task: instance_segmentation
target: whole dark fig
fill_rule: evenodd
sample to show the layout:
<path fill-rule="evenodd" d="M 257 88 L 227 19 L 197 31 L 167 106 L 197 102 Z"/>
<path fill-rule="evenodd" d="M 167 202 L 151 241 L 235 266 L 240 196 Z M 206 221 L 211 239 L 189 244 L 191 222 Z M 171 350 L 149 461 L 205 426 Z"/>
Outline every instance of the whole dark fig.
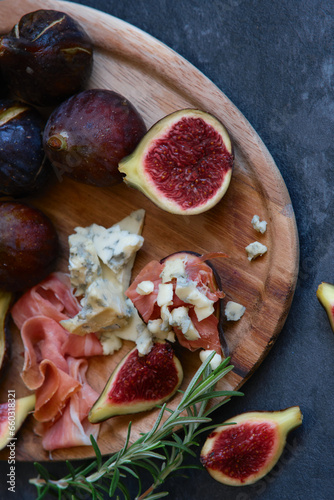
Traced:
<path fill-rule="evenodd" d="M 24 104 L 8 100 L 4 100 L 0 102 L 0 194 L 16 197 L 22 196 L 35 191 L 42 187 L 45 183 L 49 175 L 51 169 L 47 164 L 42 142 L 42 121 L 37 111 Z"/>
<path fill-rule="evenodd" d="M 33 286 L 46 277 L 53 269 L 58 252 L 58 237 L 54 226 L 48 217 L 37 209 L 22 203 L 5 201 L 0 203 L 0 289 L 11 291 L 18 291 Z"/>
<path fill-rule="evenodd" d="M 53 165 L 60 178 L 64 174 L 80 182 L 100 186 L 108 186 L 122 181 L 122 175 L 118 170 L 118 164 L 121 159 L 132 152 L 147 130 L 143 120 L 133 105 L 124 97 L 110 90 L 98 89 L 92 89 L 73 96 L 62 104 L 52 113 L 45 127 L 43 140 L 45 152 Z"/>
<path fill-rule="evenodd" d="M 93 57 L 93 48 L 89 37 L 76 21 L 65 13 L 52 10 L 39 10 L 25 15 L 20 20 L 9 33 L 0 37 L 0 68 L 13 94 L 22 100 L 38 106 L 51 106 L 57 104 L 80 90 L 83 86 L 91 73 Z"/>

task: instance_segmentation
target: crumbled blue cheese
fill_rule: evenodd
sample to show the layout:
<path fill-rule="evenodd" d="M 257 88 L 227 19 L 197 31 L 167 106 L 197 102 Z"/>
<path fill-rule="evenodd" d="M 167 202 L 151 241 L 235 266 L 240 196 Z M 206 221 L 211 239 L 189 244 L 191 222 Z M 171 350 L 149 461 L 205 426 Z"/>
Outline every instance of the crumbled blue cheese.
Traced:
<path fill-rule="evenodd" d="M 154 284 L 153 282 L 148 280 L 146 282 L 145 280 L 137 284 L 136 291 L 139 295 L 147 295 L 151 294 L 154 290 Z"/>
<path fill-rule="evenodd" d="M 182 300 L 186 303 L 194 305 L 194 310 L 197 317 L 198 321 L 201 321 L 209 316 L 214 313 L 214 301 L 210 299 L 203 293 L 197 288 L 197 284 L 193 281 L 184 279 L 177 279 L 177 283 L 175 291 L 176 295 Z"/>
<path fill-rule="evenodd" d="M 172 303 L 173 297 L 173 286 L 170 282 L 165 284 L 159 284 L 157 299 L 157 305 L 160 307 L 173 304 Z"/>
<path fill-rule="evenodd" d="M 101 343 L 103 350 L 103 354 L 106 355 L 112 355 L 122 347 L 122 340 L 115 334 L 111 335 L 107 333 L 102 333 L 99 339 Z"/>
<path fill-rule="evenodd" d="M 189 316 L 188 311 L 190 310 L 184 306 L 179 307 L 175 308 L 171 311 L 170 315 L 170 319 L 169 321 L 171 326 L 175 326 L 181 330 L 186 339 L 190 341 L 197 340 L 200 336 Z"/>
<path fill-rule="evenodd" d="M 149 353 L 153 346 L 153 338 L 152 334 L 145 325 L 140 326 L 142 327 L 138 327 L 138 335 L 136 340 L 136 344 L 138 351 L 139 355 L 145 355 Z"/>
<path fill-rule="evenodd" d="M 213 357 L 211 361 L 210 360 L 210 365 L 213 370 L 215 369 L 221 364 L 222 360 L 222 356 L 216 353 Z M 201 350 L 199 354 L 201 360 L 203 364 L 207 358 L 213 353 L 213 350 Z"/>
<path fill-rule="evenodd" d="M 147 326 L 148 329 L 152 334 L 155 339 L 162 340 L 168 340 L 171 342 L 175 342 L 175 334 L 171 329 L 167 330 L 163 330 L 162 328 L 163 322 L 161 318 L 157 319 L 148 321 Z"/>
<path fill-rule="evenodd" d="M 226 305 L 225 310 L 225 314 L 228 321 L 238 321 L 242 317 L 245 312 L 246 308 L 240 304 L 236 302 L 232 301 L 228 301 Z"/>
<path fill-rule="evenodd" d="M 175 278 L 185 277 L 186 272 L 185 269 L 185 263 L 183 259 L 179 258 L 174 258 L 176 259 L 168 259 L 164 264 L 164 268 L 160 276 L 162 280 L 162 283 L 167 283 L 171 281 Z"/>
<path fill-rule="evenodd" d="M 265 220 L 261 221 L 258 215 L 254 215 L 252 219 L 251 223 L 254 229 L 262 234 L 266 233 L 267 223 Z"/>
<path fill-rule="evenodd" d="M 259 242 L 255 241 L 247 246 L 245 249 L 248 255 L 248 260 L 250 261 L 260 256 L 261 256 L 267 252 L 267 247 Z"/>

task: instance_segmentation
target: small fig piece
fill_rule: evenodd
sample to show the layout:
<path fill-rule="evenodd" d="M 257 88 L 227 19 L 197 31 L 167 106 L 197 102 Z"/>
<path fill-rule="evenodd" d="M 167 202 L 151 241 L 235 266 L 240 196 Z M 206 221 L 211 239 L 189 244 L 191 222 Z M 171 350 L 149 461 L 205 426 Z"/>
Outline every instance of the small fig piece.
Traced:
<path fill-rule="evenodd" d="M 14 437 L 20 428 L 29 413 L 33 411 L 35 407 L 35 403 L 36 399 L 35 394 L 20 398 L 15 400 L 15 391 L 12 395 L 9 390 L 8 397 L 8 402 L 0 404 L 0 450 L 3 450 Z"/>
<path fill-rule="evenodd" d="M 5 201 L 0 203 L 0 289 L 11 291 L 20 291 L 36 284 L 46 277 L 53 269 L 58 253 L 58 237 L 54 226 L 49 218 L 39 210 L 22 203 Z"/>
<path fill-rule="evenodd" d="M 42 121 L 40 116 L 33 108 L 11 100 L 2 100 L 0 103 L 0 194 L 8 196 L 18 197 L 30 194 L 44 186 L 48 178 L 51 171 L 46 161 L 45 155 L 42 142 Z"/>
<path fill-rule="evenodd" d="M 149 130 L 133 153 L 128 157 L 123 159 L 119 165 L 119 170 L 126 175 L 125 182 L 141 191 L 158 206 L 170 213 L 186 215 L 198 214 L 208 210 L 218 203 L 225 193 L 230 183 L 233 162 L 232 145 L 227 131 L 221 122 L 210 114 L 194 109 L 183 109 L 170 114 L 158 122 Z"/>
<path fill-rule="evenodd" d="M 318 286 L 317 293 L 317 297 L 321 304 L 322 304 L 326 311 L 333 331 L 334 331 L 334 285 L 324 282 L 323 282 Z"/>
<path fill-rule="evenodd" d="M 213 478 L 221 483 L 233 486 L 244 486 L 254 483 L 266 475 L 275 465 L 279 459 L 286 443 L 287 434 L 293 429 L 301 425 L 302 421 L 302 416 L 299 406 L 294 406 L 281 411 L 271 412 L 250 412 L 241 414 L 226 421 L 209 435 L 201 451 L 201 462 Z"/>
<path fill-rule="evenodd" d="M 57 104 L 82 89 L 91 73 L 93 58 L 93 46 L 88 36 L 75 20 L 65 13 L 52 10 L 40 10 L 24 15 L 9 33 L 0 37 L 0 67 L 4 77 L 13 94 L 21 100 L 37 106 L 51 106 Z"/>
<path fill-rule="evenodd" d="M 10 358 L 10 345 L 11 347 L 10 338 L 10 334 L 8 324 L 10 315 L 9 312 L 9 308 L 13 297 L 12 293 L 0 290 L 0 377 L 5 369 L 7 363 Z"/>
<path fill-rule="evenodd" d="M 157 342 L 146 356 L 140 356 L 136 347 L 128 353 L 112 374 L 100 396 L 90 411 L 88 418 L 91 423 L 97 423 L 117 415 L 137 413 L 149 410 L 171 398 L 177 390 L 183 380 L 183 372 L 182 367 L 170 344 L 166 342 Z"/>
<path fill-rule="evenodd" d="M 125 156 L 132 152 L 147 130 L 143 120 L 133 105 L 124 97 L 112 91 L 103 89 L 91 89 L 74 96 L 60 105 L 51 115 L 46 125 L 44 133 L 44 149 L 59 176 L 65 175 L 79 182 L 102 187 L 122 182 L 122 176 L 118 170 L 118 162 Z"/>

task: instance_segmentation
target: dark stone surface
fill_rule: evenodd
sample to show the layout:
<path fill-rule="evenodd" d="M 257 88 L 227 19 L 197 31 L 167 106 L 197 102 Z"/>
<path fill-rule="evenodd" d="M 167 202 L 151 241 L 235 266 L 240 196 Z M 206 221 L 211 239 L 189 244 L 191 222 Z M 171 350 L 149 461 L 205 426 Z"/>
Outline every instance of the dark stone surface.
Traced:
<path fill-rule="evenodd" d="M 298 404 L 304 415 L 304 425 L 292 433 L 280 462 L 268 476 L 254 486 L 239 488 L 226 487 L 212 480 L 205 471 L 190 471 L 189 478 L 169 478 L 162 489 L 169 491 L 172 499 L 277 500 L 331 500 L 334 496 L 333 472 L 334 468 L 333 394 L 334 338 L 325 314 L 314 295 L 321 280 L 334 282 L 332 229 L 334 168 L 333 128 L 334 114 L 333 80 L 334 74 L 333 36 L 334 3 L 330 0 L 309 0 L 293 2 L 286 0 L 210 0 L 206 3 L 202 0 L 127 0 L 123 2 L 108 0 L 86 0 L 79 3 L 95 7 L 129 22 L 149 33 L 170 46 L 203 72 L 225 93 L 247 118 L 264 141 L 282 174 L 291 196 L 298 224 L 301 248 L 300 271 L 296 293 L 288 319 L 273 349 L 255 374 L 243 387 L 245 396 L 231 402 L 215 415 L 214 421 L 218 423 L 240 412 L 254 410 L 274 410 Z M 16 496 L 8 492 L 4 480 L 8 465 L 1 464 L 2 480 L 0 487 L 0 498 L 18 498 L 28 500 L 36 497 L 34 488 L 28 485 L 28 478 L 36 475 L 32 464 L 16 464 Z M 56 464 L 49 468 L 58 474 L 64 467 Z M 135 488 L 130 495 L 135 499 Z"/>

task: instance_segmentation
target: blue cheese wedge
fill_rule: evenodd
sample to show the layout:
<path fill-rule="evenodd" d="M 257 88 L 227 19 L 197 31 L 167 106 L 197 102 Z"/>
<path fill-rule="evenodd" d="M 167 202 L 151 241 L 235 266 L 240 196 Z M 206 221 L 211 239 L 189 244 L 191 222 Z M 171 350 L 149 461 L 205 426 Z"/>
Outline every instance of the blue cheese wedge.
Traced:
<path fill-rule="evenodd" d="M 137 251 L 143 243 L 143 238 L 139 235 L 142 229 L 145 214 L 144 210 L 137 210 L 108 230 L 95 224 L 86 228 L 76 228 L 76 234 L 69 237 L 70 251 L 70 273 L 72 286 L 76 288 L 78 294 L 83 295 L 80 303 L 82 307 L 81 311 L 73 318 L 61 322 L 62 326 L 70 332 L 75 334 L 82 335 L 92 332 L 103 334 L 105 339 L 108 329 L 113 336 L 115 330 L 119 331 L 129 323 L 134 309 L 131 302 L 126 297 L 124 292 L 129 286 L 131 271 Z"/>

